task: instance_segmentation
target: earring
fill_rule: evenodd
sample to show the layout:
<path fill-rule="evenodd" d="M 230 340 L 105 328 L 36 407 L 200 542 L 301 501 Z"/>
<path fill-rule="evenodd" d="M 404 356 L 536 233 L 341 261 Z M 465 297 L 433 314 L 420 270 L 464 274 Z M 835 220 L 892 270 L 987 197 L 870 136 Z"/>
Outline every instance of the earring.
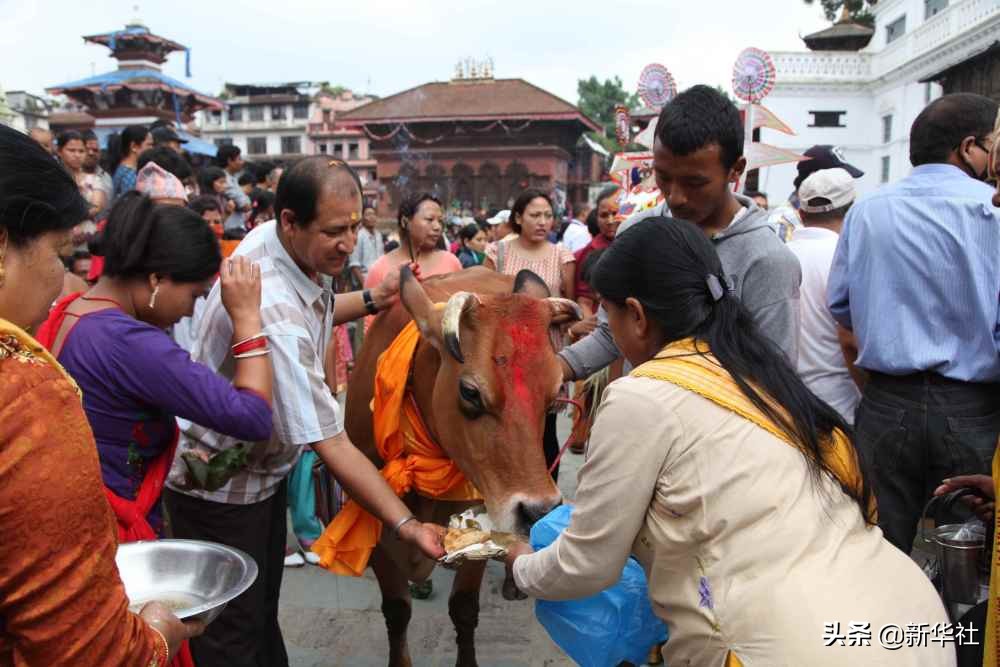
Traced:
<path fill-rule="evenodd" d="M 153 291 L 148 305 L 150 309 L 155 309 L 155 304 L 156 298 L 158 294 L 159 289 L 159 285 L 156 285 Z"/>
<path fill-rule="evenodd" d="M 4 286 L 5 278 L 5 269 L 4 265 L 5 255 L 7 247 L 7 238 L 5 235 L 1 246 L 0 247 L 0 287 Z"/>

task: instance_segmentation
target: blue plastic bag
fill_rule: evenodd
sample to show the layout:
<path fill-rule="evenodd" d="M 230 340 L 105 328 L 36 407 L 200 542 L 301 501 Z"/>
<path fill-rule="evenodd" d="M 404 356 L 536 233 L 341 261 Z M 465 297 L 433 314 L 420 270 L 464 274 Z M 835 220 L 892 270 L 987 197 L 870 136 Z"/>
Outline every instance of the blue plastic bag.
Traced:
<path fill-rule="evenodd" d="M 536 601 L 536 617 L 555 643 L 581 667 L 614 667 L 624 660 L 639 666 L 645 664 L 649 650 L 653 645 L 666 641 L 668 634 L 666 626 L 653 612 L 649 599 L 647 582 L 644 569 L 631 557 L 627 562 L 618 583 L 591 597 L 568 601 Z M 530 535 L 531 546 L 536 550 L 547 547 L 569 526 L 572 505 L 561 505 L 533 525 Z"/>

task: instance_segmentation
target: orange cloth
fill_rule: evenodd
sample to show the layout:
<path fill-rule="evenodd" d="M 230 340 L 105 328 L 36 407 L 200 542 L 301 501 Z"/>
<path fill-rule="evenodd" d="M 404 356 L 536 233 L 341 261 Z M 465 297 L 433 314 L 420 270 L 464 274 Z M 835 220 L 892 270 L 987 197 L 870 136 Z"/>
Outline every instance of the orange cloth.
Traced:
<path fill-rule="evenodd" d="M 29 335 L 7 321 L 0 320 L 0 546 L 0 665 L 70 665 L 86 667 L 163 664 L 157 657 L 162 645 L 154 631 L 128 609 L 128 603 L 115 563 L 116 521 L 104 495 L 96 446 L 80 400 L 79 389 L 53 357 Z"/>
<path fill-rule="evenodd" d="M 378 359 L 372 405 L 376 448 L 384 463 L 381 473 L 396 495 L 401 497 L 411 490 L 430 498 L 459 501 L 481 499 L 481 495 L 452 461 L 431 438 L 408 387 L 409 372 L 420 336 L 417 326 L 411 321 Z M 322 566 L 337 574 L 357 576 L 362 575 L 381 533 L 381 522 L 352 500 L 343 507 L 311 549 L 320 556 Z"/>
<path fill-rule="evenodd" d="M 223 258 L 227 258 L 231 256 L 238 246 L 240 242 L 239 240 L 234 240 L 220 239 L 220 248 Z"/>

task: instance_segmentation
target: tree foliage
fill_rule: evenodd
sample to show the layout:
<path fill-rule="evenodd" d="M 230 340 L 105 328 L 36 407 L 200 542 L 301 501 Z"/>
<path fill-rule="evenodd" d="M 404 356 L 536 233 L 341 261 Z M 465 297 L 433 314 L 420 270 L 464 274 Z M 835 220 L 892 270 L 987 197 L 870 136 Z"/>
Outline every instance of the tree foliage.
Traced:
<path fill-rule="evenodd" d="M 604 129 L 604 136 L 596 135 L 591 137 L 603 145 L 609 150 L 619 150 L 615 137 L 614 111 L 616 106 L 624 105 L 631 110 L 639 106 L 640 102 L 637 94 L 626 91 L 621 80 L 618 76 L 600 82 L 595 75 L 587 79 L 578 80 L 578 106 L 585 115 L 599 123 Z"/>
<path fill-rule="evenodd" d="M 870 10 L 873 0 L 818 0 L 827 19 L 831 21 L 838 21 L 846 8 L 848 18 L 854 22 L 869 26 L 874 26 L 874 16 Z M 807 4 L 815 4 L 816 0 L 803 0 Z"/>

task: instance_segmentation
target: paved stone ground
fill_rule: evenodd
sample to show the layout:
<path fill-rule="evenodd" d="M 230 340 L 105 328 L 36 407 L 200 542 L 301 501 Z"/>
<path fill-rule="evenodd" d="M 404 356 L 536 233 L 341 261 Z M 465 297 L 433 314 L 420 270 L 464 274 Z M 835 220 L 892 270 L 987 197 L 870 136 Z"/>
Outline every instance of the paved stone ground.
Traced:
<path fill-rule="evenodd" d="M 387 664 L 388 652 L 377 584 L 370 570 L 361 578 L 339 577 L 309 565 L 303 568 L 285 570 L 281 598 L 280 620 L 292 667 L 383 667 Z M 481 667 L 567 667 L 574 664 L 551 641 L 535 619 L 532 600 L 506 602 L 499 591 L 504 578 L 502 563 L 494 562 L 489 565 L 481 594 L 480 624 L 477 633 L 478 660 Z M 438 567 L 433 576 L 435 594 L 426 601 L 414 601 L 414 611 L 409 633 L 409 645 L 415 667 L 451 667 L 455 660 L 454 629 L 447 612 L 447 598 L 453 574 Z M 573 498 L 576 486 L 576 474 L 583 457 L 567 453 L 561 466 L 560 485 L 566 498 Z M 560 442 L 568 435 L 568 421 L 560 420 Z"/>

